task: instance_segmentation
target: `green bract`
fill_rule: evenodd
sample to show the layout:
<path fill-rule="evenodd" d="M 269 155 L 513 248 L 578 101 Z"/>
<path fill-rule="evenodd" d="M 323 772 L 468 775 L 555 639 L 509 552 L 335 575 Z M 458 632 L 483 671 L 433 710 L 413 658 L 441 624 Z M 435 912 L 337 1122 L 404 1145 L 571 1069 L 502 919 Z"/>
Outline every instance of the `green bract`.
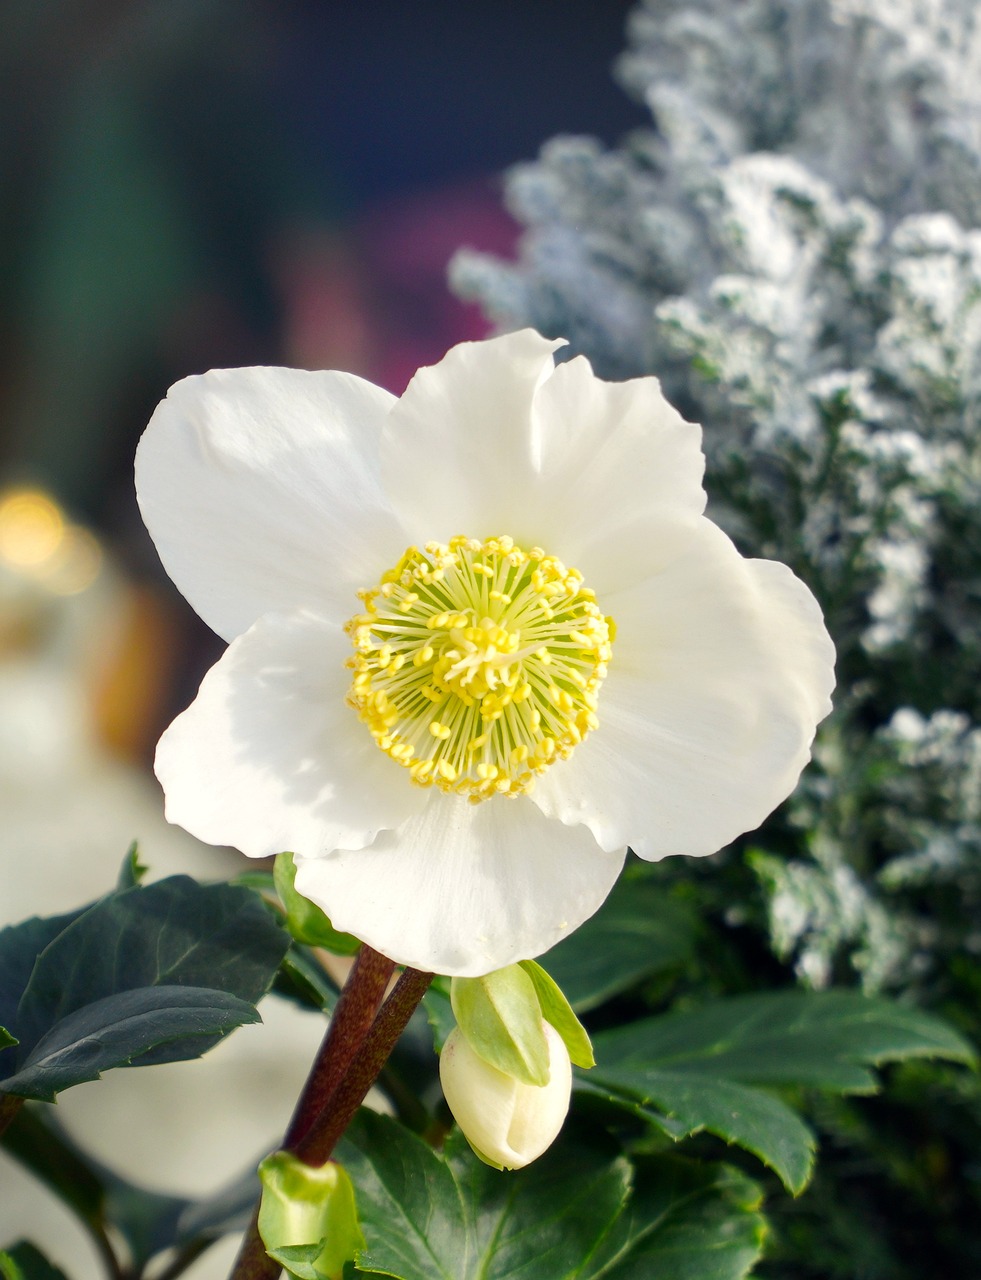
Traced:
<path fill-rule="evenodd" d="M 452 1010 L 462 1033 L 475 1052 L 488 1063 L 523 1083 L 541 1086 L 547 1083 L 547 1047 L 541 1026 L 542 1018 L 558 1032 L 574 1065 L 588 1070 L 595 1064 L 589 1037 L 558 985 L 540 965 L 530 959 L 475 979 L 453 978 L 450 988 Z"/>
<path fill-rule="evenodd" d="M 340 1165 L 330 1162 L 318 1168 L 308 1166 L 286 1151 L 278 1151 L 267 1157 L 258 1167 L 263 1188 L 258 1220 L 259 1232 L 269 1254 L 300 1280 L 338 1280 L 346 1263 L 353 1260 L 364 1241 L 358 1222 L 353 1189 L 350 1178 Z"/>
<path fill-rule="evenodd" d="M 555 980 L 535 961 L 520 961 L 520 968 L 531 978 L 540 1004 L 541 1015 L 558 1033 L 564 1042 L 572 1063 L 581 1068 L 588 1069 L 596 1065 L 589 1036 L 574 1012 L 569 1002 Z"/>
<path fill-rule="evenodd" d="M 549 1082 L 548 1050 L 542 1024 L 542 1010 L 534 982 L 519 965 L 510 965 L 479 978 L 453 978 L 450 991 L 452 1008 L 461 1032 L 475 1053 L 487 1063 L 524 1084 L 542 1087 Z"/>
<path fill-rule="evenodd" d="M 295 890 L 296 870 L 292 852 L 282 852 L 275 858 L 274 869 L 275 887 L 286 912 L 286 925 L 292 937 L 297 941 L 310 946 L 319 946 L 335 954 L 346 955 L 354 954 L 361 944 L 354 936 L 334 929 L 328 917 L 320 908 Z"/>

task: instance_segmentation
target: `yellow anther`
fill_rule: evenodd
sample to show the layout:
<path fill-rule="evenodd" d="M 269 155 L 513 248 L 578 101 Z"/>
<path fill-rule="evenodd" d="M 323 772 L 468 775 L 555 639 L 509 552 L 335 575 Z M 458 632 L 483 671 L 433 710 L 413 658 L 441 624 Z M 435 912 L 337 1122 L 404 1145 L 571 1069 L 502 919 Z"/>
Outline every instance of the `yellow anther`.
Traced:
<path fill-rule="evenodd" d="M 504 535 L 484 541 L 463 537 L 409 549 L 375 587 L 358 592 L 364 610 L 346 625 L 355 655 L 347 661 L 353 672 L 348 698 L 383 751 L 406 769 L 413 784 L 435 786 L 478 802 L 496 795 L 514 796 L 530 790 L 538 774 L 571 753 L 586 733 L 597 727 L 598 692 L 611 657 L 612 620 L 604 618 L 580 575 L 537 546 L 525 551 Z"/>

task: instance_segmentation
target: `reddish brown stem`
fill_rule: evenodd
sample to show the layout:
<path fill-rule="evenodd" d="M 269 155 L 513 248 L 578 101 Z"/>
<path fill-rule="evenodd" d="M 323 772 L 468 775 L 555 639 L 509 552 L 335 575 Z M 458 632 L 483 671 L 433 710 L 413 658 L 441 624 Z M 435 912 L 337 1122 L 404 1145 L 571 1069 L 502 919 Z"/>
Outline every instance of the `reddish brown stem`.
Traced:
<path fill-rule="evenodd" d="M 329 1107 L 323 1111 L 296 1148 L 296 1154 L 309 1165 L 319 1166 L 326 1162 L 391 1053 L 398 1039 L 435 975 L 408 968 L 402 974 L 395 988 L 379 1012 L 349 1071 L 331 1099 Z"/>
<path fill-rule="evenodd" d="M 364 944 L 359 952 L 336 1005 L 313 1066 L 298 1100 L 284 1139 L 283 1148 L 294 1152 L 312 1124 L 324 1109 L 348 1070 L 370 1029 L 384 997 L 386 988 L 395 968 L 394 963 Z"/>

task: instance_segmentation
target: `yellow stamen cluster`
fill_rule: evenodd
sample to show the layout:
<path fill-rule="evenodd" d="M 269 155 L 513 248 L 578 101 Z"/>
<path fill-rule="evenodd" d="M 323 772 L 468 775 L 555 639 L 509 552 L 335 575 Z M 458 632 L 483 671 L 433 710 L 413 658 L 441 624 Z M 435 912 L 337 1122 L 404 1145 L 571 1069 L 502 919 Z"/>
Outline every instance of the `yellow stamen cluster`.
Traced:
<path fill-rule="evenodd" d="M 565 756 L 596 726 L 598 693 L 611 656 L 613 621 L 604 617 L 580 574 L 535 546 L 525 552 L 506 535 L 482 541 L 460 536 L 449 542 L 409 548 L 377 587 L 359 592 L 365 610 L 347 623 L 356 653 L 349 663 L 355 672 L 349 698 L 381 748 L 421 786 L 435 785 L 478 802 L 496 794 L 515 795 L 531 789 L 535 775 Z"/>

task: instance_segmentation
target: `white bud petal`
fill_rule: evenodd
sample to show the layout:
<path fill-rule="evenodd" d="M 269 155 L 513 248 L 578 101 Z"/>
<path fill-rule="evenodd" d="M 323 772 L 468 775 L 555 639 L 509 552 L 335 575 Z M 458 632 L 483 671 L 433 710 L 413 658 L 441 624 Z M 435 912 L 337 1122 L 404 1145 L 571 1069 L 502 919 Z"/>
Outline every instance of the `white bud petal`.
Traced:
<path fill-rule="evenodd" d="M 549 1050 L 549 1083 L 541 1087 L 522 1083 L 487 1063 L 475 1053 L 459 1029 L 455 1028 L 446 1041 L 440 1057 L 440 1076 L 444 1095 L 457 1123 L 477 1153 L 489 1161 L 509 1169 L 521 1168 L 541 1155 L 558 1135 L 569 1108 L 572 1081 L 569 1055 L 561 1036 L 547 1023 L 543 1023 Z"/>

